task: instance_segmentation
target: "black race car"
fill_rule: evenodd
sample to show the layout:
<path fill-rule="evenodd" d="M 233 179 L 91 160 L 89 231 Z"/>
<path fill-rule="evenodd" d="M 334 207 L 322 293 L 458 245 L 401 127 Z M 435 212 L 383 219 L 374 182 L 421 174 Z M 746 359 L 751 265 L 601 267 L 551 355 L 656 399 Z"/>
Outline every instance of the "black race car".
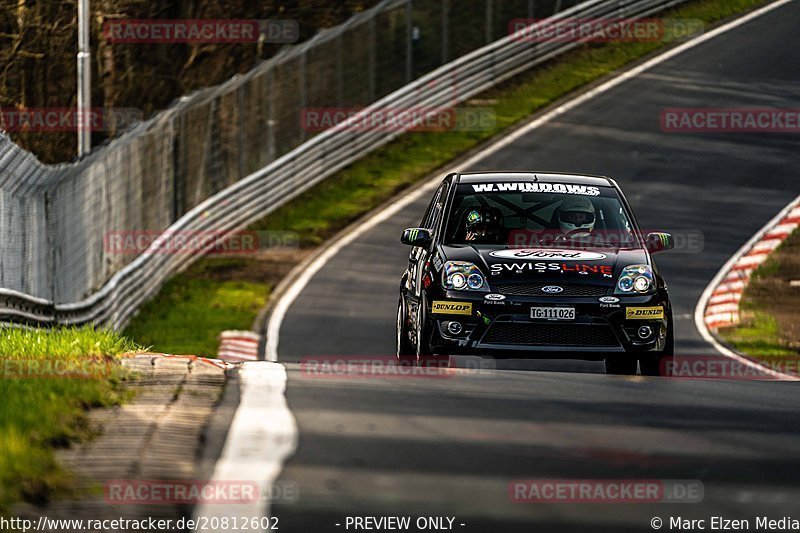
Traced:
<path fill-rule="evenodd" d="M 418 228 L 405 229 L 400 242 L 412 246 L 408 267 L 402 277 L 397 315 L 397 364 L 442 365 L 451 355 L 604 360 L 608 373 L 635 374 L 638 365 L 643 375 L 660 375 L 673 355 L 672 311 L 666 285 L 651 258 L 651 253 L 674 247 L 671 235 L 659 232 L 642 235 L 630 207 L 615 180 L 604 177 L 552 173 L 486 172 L 449 174 L 439 186 Z"/>

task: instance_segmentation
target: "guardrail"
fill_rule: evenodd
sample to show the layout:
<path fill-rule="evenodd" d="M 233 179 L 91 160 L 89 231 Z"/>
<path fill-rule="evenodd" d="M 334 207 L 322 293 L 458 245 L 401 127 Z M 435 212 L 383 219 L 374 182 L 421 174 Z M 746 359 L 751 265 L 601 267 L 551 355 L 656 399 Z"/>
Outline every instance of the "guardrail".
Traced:
<path fill-rule="evenodd" d="M 355 131 L 346 124 L 340 124 L 321 133 L 266 166 L 197 205 L 168 228 L 167 232 L 238 231 L 271 212 L 336 172 L 402 134 L 402 130 Z M 92 322 L 116 329 L 123 328 L 142 303 L 154 295 L 168 278 L 189 266 L 202 254 L 164 254 L 157 252 L 162 241 L 158 238 L 150 247 L 116 274 L 98 291 L 88 298 L 74 303 L 54 303 L 14 291 L 0 290 L 0 319 L 11 322 L 72 325 Z M 532 42 L 509 35 L 440 67 L 372 104 L 356 115 L 355 120 L 380 109 L 438 109 L 460 103 L 511 77 L 572 49 L 582 43 L 556 41 Z M 687 0 L 589 0 L 552 16 L 550 20 L 570 18 L 592 19 L 641 18 L 682 3 Z"/>

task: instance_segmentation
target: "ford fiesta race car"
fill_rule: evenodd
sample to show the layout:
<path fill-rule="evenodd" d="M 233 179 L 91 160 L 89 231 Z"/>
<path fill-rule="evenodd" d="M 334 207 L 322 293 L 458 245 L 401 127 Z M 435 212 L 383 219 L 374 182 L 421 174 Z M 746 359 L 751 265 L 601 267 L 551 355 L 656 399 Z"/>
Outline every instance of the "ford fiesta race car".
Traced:
<path fill-rule="evenodd" d="M 558 358 L 604 360 L 607 373 L 635 374 L 638 367 L 643 375 L 662 375 L 673 352 L 672 312 L 666 285 L 651 258 L 651 253 L 674 247 L 671 235 L 660 232 L 642 235 L 626 199 L 615 181 L 610 178 L 549 173 L 496 172 L 449 174 L 436 191 L 419 227 L 404 230 L 400 242 L 412 247 L 407 268 L 402 277 L 397 315 L 397 364 L 442 365 L 452 355 L 531 358 Z"/>

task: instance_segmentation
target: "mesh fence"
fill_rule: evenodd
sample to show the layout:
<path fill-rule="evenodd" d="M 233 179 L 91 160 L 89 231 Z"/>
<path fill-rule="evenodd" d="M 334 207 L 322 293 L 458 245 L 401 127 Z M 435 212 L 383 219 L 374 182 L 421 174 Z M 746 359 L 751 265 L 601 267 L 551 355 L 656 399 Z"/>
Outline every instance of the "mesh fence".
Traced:
<path fill-rule="evenodd" d="M 81 301 L 104 285 L 112 275 L 135 258 L 135 254 L 123 253 L 108 244 L 109 234 L 161 231 L 206 199 L 300 145 L 318 132 L 304 121 L 304 111 L 314 108 L 360 109 L 435 68 L 507 34 L 510 20 L 517 18 L 543 18 L 580 3 L 576 0 L 387 0 L 338 27 L 323 31 L 306 43 L 287 48 L 242 76 L 183 98 L 168 109 L 73 164 L 45 166 L 0 133 L 0 287 L 61 303 Z"/>

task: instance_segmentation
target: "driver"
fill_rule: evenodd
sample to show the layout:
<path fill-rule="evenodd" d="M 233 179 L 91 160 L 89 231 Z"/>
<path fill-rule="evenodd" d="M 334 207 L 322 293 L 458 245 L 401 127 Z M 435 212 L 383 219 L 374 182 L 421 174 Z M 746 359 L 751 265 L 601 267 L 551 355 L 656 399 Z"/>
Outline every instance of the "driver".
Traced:
<path fill-rule="evenodd" d="M 472 243 L 492 244 L 500 242 L 501 234 L 503 226 L 503 216 L 499 209 L 492 207 L 475 207 L 465 211 L 464 218 L 465 241 Z"/>
<path fill-rule="evenodd" d="M 588 199 L 580 197 L 570 197 L 563 201 L 558 211 L 558 222 L 561 232 L 566 235 L 588 235 L 594 230 L 595 224 L 595 209 L 593 203 Z"/>

